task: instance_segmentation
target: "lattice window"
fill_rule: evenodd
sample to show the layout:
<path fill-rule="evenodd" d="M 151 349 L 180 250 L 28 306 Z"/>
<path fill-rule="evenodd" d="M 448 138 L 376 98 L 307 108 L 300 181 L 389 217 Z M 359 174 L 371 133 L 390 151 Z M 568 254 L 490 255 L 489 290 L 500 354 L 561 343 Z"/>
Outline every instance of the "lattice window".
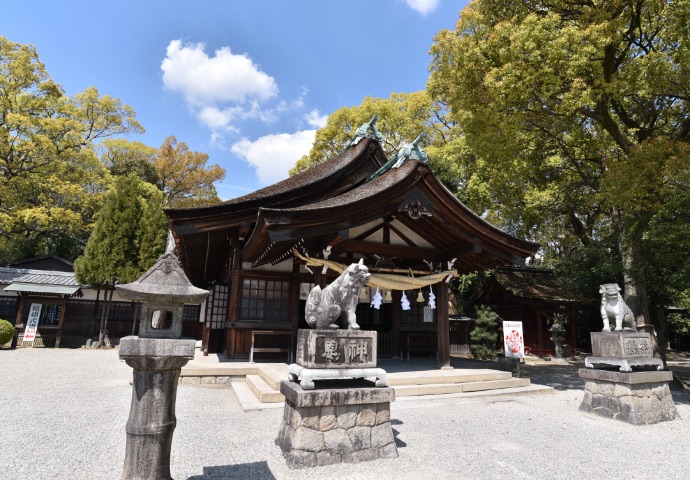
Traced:
<path fill-rule="evenodd" d="M 198 322 L 200 313 L 200 305 L 184 305 L 183 312 L 183 319 L 182 317 L 183 322 Z"/>
<path fill-rule="evenodd" d="M 213 304 L 211 308 L 210 325 L 210 329 L 217 330 L 223 329 L 223 325 L 227 318 L 228 308 L 228 285 L 219 284 L 215 284 L 214 287 L 213 300 Z"/>
<path fill-rule="evenodd" d="M 241 320 L 261 320 L 277 322 L 288 322 L 288 316 L 289 282 L 285 281 L 253 279 L 245 278 L 243 282 L 240 316 Z"/>
<path fill-rule="evenodd" d="M 9 321 L 13 324 L 15 323 L 19 302 L 19 297 L 0 297 L 0 317 Z"/>

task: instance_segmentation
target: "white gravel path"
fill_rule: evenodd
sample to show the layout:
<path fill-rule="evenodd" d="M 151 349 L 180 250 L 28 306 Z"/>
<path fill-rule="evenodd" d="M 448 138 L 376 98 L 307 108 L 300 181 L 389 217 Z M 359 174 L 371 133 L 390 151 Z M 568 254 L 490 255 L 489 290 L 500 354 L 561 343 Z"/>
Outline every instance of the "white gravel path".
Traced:
<path fill-rule="evenodd" d="M 177 425 L 173 442 L 171 471 L 175 479 L 442 479 L 566 479 L 581 478 L 630 479 L 690 478 L 690 395 L 673 393 L 681 420 L 649 426 L 636 426 L 579 413 L 582 389 L 562 387 L 553 396 L 519 397 L 498 400 L 449 398 L 441 400 L 422 400 L 393 403 L 391 413 L 400 456 L 397 460 L 380 460 L 353 465 L 348 464 L 290 471 L 274 443 L 283 409 L 242 412 L 229 386 L 179 386 L 177 402 Z M 35 348 L 0 351 L 0 478 L 4 480 L 77 479 L 119 479 L 124 458 L 125 428 L 131 396 L 131 368 L 119 361 L 116 350 L 104 351 Z M 548 365 L 539 370 L 540 381 L 549 380 Z"/>

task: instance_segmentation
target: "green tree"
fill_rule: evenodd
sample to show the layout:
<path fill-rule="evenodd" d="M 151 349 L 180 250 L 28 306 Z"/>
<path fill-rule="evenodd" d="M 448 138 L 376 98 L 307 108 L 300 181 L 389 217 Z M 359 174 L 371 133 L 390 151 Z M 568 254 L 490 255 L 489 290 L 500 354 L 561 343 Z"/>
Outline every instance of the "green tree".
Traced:
<path fill-rule="evenodd" d="M 222 180 L 225 176 L 225 170 L 217 164 L 207 166 L 208 154 L 191 151 L 184 142 L 178 142 L 174 136 L 169 136 L 164 142 L 160 148 L 154 162 L 154 166 L 159 176 L 158 186 L 163 191 L 164 197 L 163 203 L 166 208 L 183 208 L 210 205 L 220 202 L 213 182 Z"/>
<path fill-rule="evenodd" d="M 54 253 L 69 259 L 75 258 L 88 237 L 93 219 L 102 204 L 109 177 L 93 151 L 93 141 L 117 134 L 140 132 L 142 128 L 134 119 L 135 113 L 130 107 L 109 96 L 100 96 L 94 87 L 72 97 L 66 96 L 61 87 L 49 77 L 33 46 L 14 43 L 0 36 L 0 253 L 0 257 L 9 261 L 14 255 L 31 255 Z"/>
<path fill-rule="evenodd" d="M 158 258 L 164 253 L 166 245 L 168 231 L 167 224 L 167 220 L 163 211 L 163 196 L 162 192 L 152 185 L 146 183 L 142 183 L 142 214 L 138 230 L 137 243 L 139 247 L 138 263 L 139 269 L 142 273 L 152 267 Z"/>
<path fill-rule="evenodd" d="M 155 160 L 158 152 L 157 149 L 148 146 L 140 142 L 118 138 L 116 139 L 105 139 L 98 144 L 97 151 L 102 163 L 109 171 L 114 176 L 125 176 L 131 173 L 135 173 L 142 181 L 156 185 L 160 182 L 160 176 L 155 167 Z"/>
<path fill-rule="evenodd" d="M 648 293 L 653 263 L 645 244 L 654 222 L 666 223 L 674 183 L 683 178 L 688 166 L 687 145 L 690 132 L 690 85 L 687 81 L 690 65 L 688 0 L 627 0 L 600 2 L 572 0 L 507 2 L 496 0 L 475 0 L 462 12 L 455 31 L 441 31 L 435 39 L 428 89 L 434 97 L 449 103 L 453 118 L 461 125 L 468 147 L 475 154 L 469 165 L 468 195 L 491 212 L 488 217 L 545 245 L 548 253 L 559 255 L 588 251 L 601 239 L 613 239 L 619 257 L 615 260 L 625 286 L 625 297 L 641 323 L 649 324 Z M 672 257 L 679 261 L 682 253 L 677 251 Z M 687 190 L 687 178 L 679 188 Z"/>
<path fill-rule="evenodd" d="M 498 336 L 497 314 L 488 306 L 478 306 L 475 311 L 477 318 L 475 322 L 474 327 L 470 333 L 470 347 L 474 357 L 485 360 L 492 359 L 496 352 L 496 343 Z"/>
<path fill-rule="evenodd" d="M 365 97 L 360 106 L 344 107 L 329 115 L 326 126 L 317 131 L 314 144 L 309 154 L 301 158 L 290 171 L 291 176 L 342 152 L 355 135 L 356 130 L 363 124 L 369 121 L 376 113 L 380 116 L 375 126 L 383 137 L 382 146 L 388 158 L 394 157 L 404 145 L 414 140 L 421 132 L 425 133 L 423 145 L 429 157 L 429 163 L 436 174 L 451 190 L 457 193 L 462 182 L 463 175 L 459 170 L 458 157 L 467 153 L 456 124 L 447 118 L 447 109 L 442 103 L 433 101 L 425 90 L 411 93 L 394 93 L 387 99 Z"/>
<path fill-rule="evenodd" d="M 128 176 L 116 178 L 114 188 L 108 193 L 103 207 L 82 255 L 74 263 L 75 274 L 78 281 L 92 286 L 104 291 L 104 299 L 97 348 L 108 342 L 108 334 L 107 325 L 114 289 L 116 282 L 128 283 L 136 279 L 141 273 L 139 266 L 140 250 L 138 244 L 139 227 L 142 217 L 142 203 L 140 197 L 141 180 L 134 173 Z"/>

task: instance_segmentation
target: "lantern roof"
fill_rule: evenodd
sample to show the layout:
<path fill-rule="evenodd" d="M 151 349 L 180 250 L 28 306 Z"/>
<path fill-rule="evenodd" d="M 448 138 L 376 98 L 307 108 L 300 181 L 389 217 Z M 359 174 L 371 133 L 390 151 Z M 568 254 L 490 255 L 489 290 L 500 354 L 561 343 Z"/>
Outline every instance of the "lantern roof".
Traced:
<path fill-rule="evenodd" d="M 172 253 L 164 253 L 151 268 L 138 279 L 131 283 L 115 286 L 122 297 L 134 301 L 149 302 L 196 303 L 202 303 L 211 292 L 193 286 L 182 269 L 176 256 Z"/>

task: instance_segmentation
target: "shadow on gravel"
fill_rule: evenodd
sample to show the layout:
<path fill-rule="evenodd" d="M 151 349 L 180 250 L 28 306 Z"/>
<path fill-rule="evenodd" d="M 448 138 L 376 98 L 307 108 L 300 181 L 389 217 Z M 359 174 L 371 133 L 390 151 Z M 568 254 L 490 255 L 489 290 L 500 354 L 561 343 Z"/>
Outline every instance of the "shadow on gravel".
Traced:
<path fill-rule="evenodd" d="M 266 461 L 234 465 L 230 465 L 203 467 L 203 475 L 188 477 L 188 480 L 227 480 L 234 479 L 271 480 L 276 480 L 269 468 Z"/>

